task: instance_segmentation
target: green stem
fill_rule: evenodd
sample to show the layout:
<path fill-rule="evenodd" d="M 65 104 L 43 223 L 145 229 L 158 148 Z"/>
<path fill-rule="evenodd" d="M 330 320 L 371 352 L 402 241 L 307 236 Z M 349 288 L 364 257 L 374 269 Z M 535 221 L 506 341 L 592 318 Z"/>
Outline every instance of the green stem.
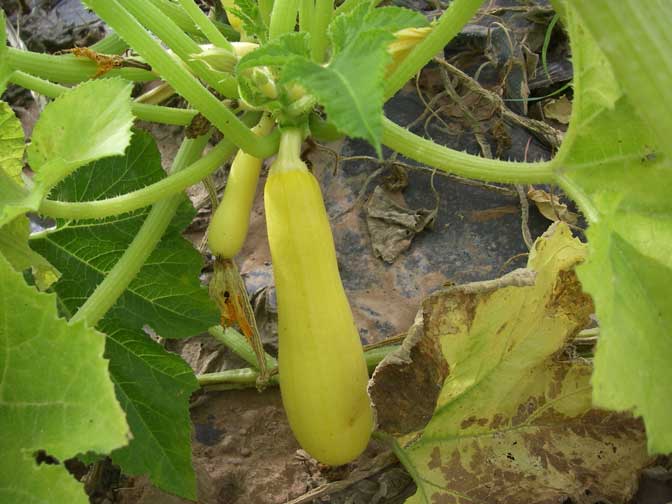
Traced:
<path fill-rule="evenodd" d="M 116 33 L 112 33 L 90 47 L 90 49 L 98 53 L 112 55 L 118 55 L 124 52 L 129 47 Z"/>
<path fill-rule="evenodd" d="M 269 39 L 273 39 L 285 33 L 291 32 L 295 30 L 299 0 L 275 0 L 271 14 L 269 29 Z"/>
<path fill-rule="evenodd" d="M 140 103 L 132 103 L 132 110 L 137 119 L 152 122 L 180 126 L 188 126 L 197 114 L 197 111 L 190 109 L 182 109 L 156 105 Z"/>
<path fill-rule="evenodd" d="M 142 120 L 166 124 L 185 126 L 191 123 L 197 112 L 193 110 L 181 109 L 137 103 L 132 103 L 132 110 L 135 117 Z M 10 77 L 10 82 L 30 90 L 51 98 L 56 98 L 70 89 L 70 88 L 56 84 L 20 71 L 14 71 Z"/>
<path fill-rule="evenodd" d="M 447 148 L 425 139 L 397 125 L 385 117 L 383 123 L 383 144 L 409 158 L 432 167 L 454 174 L 469 178 L 487 181 L 509 183 L 551 183 L 555 180 L 552 162 L 537 162 L 529 163 L 504 161 L 484 158 Z"/>
<path fill-rule="evenodd" d="M 275 162 L 273 164 L 273 169 L 277 171 L 283 171 L 285 167 L 291 170 L 295 169 L 297 165 L 297 161 L 302 164 L 301 157 L 301 148 L 304 137 L 303 131 L 298 128 L 287 128 L 282 131 L 280 140 L 280 144 Z"/>
<path fill-rule="evenodd" d="M 200 386 L 207 386 L 214 390 L 226 390 L 256 387 L 259 374 L 257 370 L 252 368 L 245 368 L 241 369 L 229 370 L 219 372 L 197 375 L 197 379 Z M 399 348 L 398 344 L 385 347 L 381 347 L 365 352 L 365 360 L 370 373 L 374 370 L 377 365 L 382 361 L 385 356 Z M 279 382 L 279 374 L 273 374 L 270 379 L 270 383 L 277 385 Z"/>
<path fill-rule="evenodd" d="M 181 195 L 174 195 L 155 204 L 152 208 L 140 229 L 128 248 L 91 295 L 72 318 L 71 322 L 85 321 L 91 327 L 95 326 L 104 316 L 115 303 L 138 273 L 160 240 L 173 218 L 182 200 Z M 195 139 L 185 139 L 182 144 L 172 165 L 171 172 L 178 172 L 197 158 L 207 143 L 210 135 L 204 135 Z"/>
<path fill-rule="evenodd" d="M 593 203 L 591 198 L 586 194 L 584 189 L 578 184 L 560 172 L 556 176 L 556 182 L 569 197 L 576 202 L 582 212 L 590 224 L 595 224 L 599 222 L 600 218 L 600 213 Z"/>
<path fill-rule="evenodd" d="M 179 0 L 182 7 L 211 43 L 218 47 L 233 51 L 233 47 L 230 43 L 207 16 L 193 0 Z"/>
<path fill-rule="evenodd" d="M 209 327 L 208 331 L 213 337 L 222 343 L 253 367 L 258 370 L 258 364 L 255 352 L 245 337 L 237 331 L 231 328 L 224 329 L 219 325 Z M 267 369 L 272 369 L 278 366 L 277 360 L 269 354 L 265 353 L 265 357 Z"/>
<path fill-rule="evenodd" d="M 86 4 L 93 8 L 95 12 L 122 36 L 135 50 L 139 52 L 166 81 L 196 109 L 201 113 L 230 140 L 244 151 L 256 157 L 263 158 L 269 157 L 275 153 L 278 143 L 277 135 L 272 134 L 260 139 L 219 100 L 214 96 L 191 74 L 169 55 L 164 50 L 158 42 L 115 0 L 85 0 Z"/>
<path fill-rule="evenodd" d="M 311 47 L 311 53 L 312 59 L 318 63 L 324 62 L 326 55 L 326 51 L 328 44 L 328 33 L 327 28 L 332 18 L 333 12 L 333 0 L 316 0 L 314 12 L 312 16 L 312 23 L 310 35 Z"/>
<path fill-rule="evenodd" d="M 197 37 L 202 37 L 203 35 L 196 24 L 179 4 L 174 3 L 172 0 L 150 0 L 152 4 L 179 26 L 179 28 L 190 35 Z M 231 27 L 227 24 L 211 20 L 217 29 L 229 40 L 238 40 L 239 34 Z"/>
<path fill-rule="evenodd" d="M 441 52 L 448 43 L 474 15 L 482 4 L 483 0 L 454 0 L 442 15 L 430 34 L 416 46 L 387 79 L 385 94 L 386 99 L 390 98 L 427 64 L 437 53 Z"/>
<path fill-rule="evenodd" d="M 63 55 L 59 56 L 19 50 L 8 46 L 5 56 L 10 67 L 48 80 L 64 83 L 78 83 L 93 78 L 98 70 L 96 63 L 88 59 L 78 58 L 72 55 Z M 104 76 L 109 77 L 119 76 L 125 79 L 138 82 L 155 80 L 157 76 L 153 73 L 146 70 L 134 68 L 113 69 Z"/>
<path fill-rule="evenodd" d="M 196 60 L 192 57 L 201 52 L 201 47 L 180 29 L 175 23 L 148 0 L 118 0 L 119 4 L 124 8 L 142 24 L 163 41 L 191 70 L 194 74 L 201 78 L 210 86 L 228 98 L 237 98 L 237 86 L 233 78 L 223 79 L 221 75 L 209 68 L 203 61 Z"/>
<path fill-rule="evenodd" d="M 312 28 L 312 18 L 315 7 L 314 0 L 300 0 L 299 9 L 299 27 L 301 32 L 311 32 Z"/>
<path fill-rule="evenodd" d="M 257 370 L 250 368 L 244 368 L 240 369 L 236 369 L 219 372 L 197 375 L 198 384 L 202 387 L 208 386 L 211 390 L 232 390 L 256 387 L 259 374 Z M 269 384 L 277 385 L 279 382 L 279 377 L 277 374 L 270 377 Z"/>
<path fill-rule="evenodd" d="M 270 24 L 271 15 L 274 3 L 274 0 L 258 0 L 258 4 L 261 16 L 264 23 L 267 28 Z"/>
<path fill-rule="evenodd" d="M 140 189 L 114 197 L 98 200 L 83 202 L 64 202 L 45 199 L 40 206 L 39 213 L 48 217 L 79 220 L 84 219 L 99 219 L 128 212 L 148 206 L 164 198 L 180 192 L 197 183 L 221 166 L 224 161 L 233 155 L 236 148 L 231 142 L 223 140 L 205 156 L 184 169 L 159 181 Z"/>

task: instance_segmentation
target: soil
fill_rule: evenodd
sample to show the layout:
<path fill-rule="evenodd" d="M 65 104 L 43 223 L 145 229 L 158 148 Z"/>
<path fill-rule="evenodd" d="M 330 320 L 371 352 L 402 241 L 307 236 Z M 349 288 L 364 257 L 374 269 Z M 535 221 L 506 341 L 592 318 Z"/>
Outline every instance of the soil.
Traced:
<path fill-rule="evenodd" d="M 386 150 L 387 164 L 368 159 L 346 160 L 354 156 L 374 156 L 370 147 L 361 141 L 347 141 L 313 149 L 307 156 L 322 187 L 332 224 L 342 276 L 364 343 L 374 343 L 406 331 L 412 324 L 420 303 L 428 294 L 447 283 L 491 279 L 524 264 L 527 250 L 522 231 L 526 227 L 534 240 L 550 223 L 530 204 L 529 218 L 522 222 L 521 203 L 516 188 L 473 184 L 431 172 L 407 160 L 395 165 Z M 260 393 L 254 390 L 197 393 L 191 409 L 193 424 L 193 458 L 198 480 L 199 504 L 281 504 L 321 487 L 326 493 L 311 502 L 366 504 L 402 503 L 415 489 L 411 479 L 382 446 L 373 442 L 363 457 L 343 469 L 322 467 L 300 450 L 289 430 L 277 388 Z M 486 1 L 489 13 L 468 26 L 444 51 L 444 58 L 472 76 L 481 67 L 479 81 L 498 96 L 518 100 L 526 88 L 530 97 L 546 95 L 571 79 L 567 43 L 557 26 L 548 52 L 548 74 L 540 71 L 537 59 L 545 31 L 552 16 L 546 1 L 532 2 L 522 16 L 516 1 Z M 498 103 L 475 95 L 457 75 L 448 76 L 456 99 L 441 98 L 432 106 L 440 112 L 427 116 L 425 104 L 448 89 L 440 65 L 432 64 L 422 73 L 417 86 L 411 82 L 385 107 L 388 118 L 407 126 L 426 114 L 413 130 L 448 146 L 476 154 L 523 160 L 551 158 L 555 146 L 539 133 L 505 118 Z M 94 42 L 105 33 L 105 27 L 75 0 L 0 0 L 14 26 L 20 19 L 23 39 L 30 49 L 51 52 Z M 255 306 L 266 349 L 273 354 L 277 351 L 273 281 L 260 194 L 253 209 L 248 240 L 240 256 L 239 266 Z M 104 488 L 93 493 L 92 503 L 167 504 L 188 502 L 157 490 L 146 478 L 127 478 L 112 470 Z M 166 347 L 181 354 L 197 373 L 242 367 L 243 363 L 205 334 L 181 343 L 169 342 Z M 633 504 L 661 504 L 672 501 L 672 475 L 659 465 L 645 472 Z M 190 197 L 200 212 L 186 235 L 199 246 L 211 212 L 205 190 L 199 186 L 190 189 Z M 11 89 L 3 96 L 19 113 L 28 132 L 38 112 L 29 93 Z M 169 165 L 179 142 L 179 128 L 151 127 L 164 156 L 164 165 Z M 543 120 L 545 99 L 534 102 L 507 102 L 510 109 L 522 117 Z M 377 187 L 394 205 L 395 215 L 376 213 L 369 203 Z M 398 223 L 408 217 L 431 214 L 422 230 L 413 230 Z M 514 44 L 502 45 L 503 33 L 488 31 L 494 20 L 511 29 Z M 371 221 L 377 219 L 393 231 L 372 243 Z M 408 1 L 401 4 L 432 13 L 436 2 Z M 565 125 L 549 118 L 545 124 L 561 133 Z M 220 187 L 226 178 L 224 171 L 214 178 Z M 474 117 L 465 114 L 459 103 L 466 104 Z"/>

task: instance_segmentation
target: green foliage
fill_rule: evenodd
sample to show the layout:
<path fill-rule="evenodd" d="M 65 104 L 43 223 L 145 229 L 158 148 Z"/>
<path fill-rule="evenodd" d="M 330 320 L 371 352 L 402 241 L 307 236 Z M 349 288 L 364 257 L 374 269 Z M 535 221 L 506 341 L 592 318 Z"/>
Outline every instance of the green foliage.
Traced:
<path fill-rule="evenodd" d="M 199 254 L 179 233 L 190 222 L 194 214 L 193 208 L 185 197 L 178 215 L 145 265 L 116 304 L 105 317 L 107 321 L 113 320 L 121 327 L 141 328 L 146 324 L 164 338 L 183 338 L 202 331 L 218 321 L 218 314 L 198 280 L 202 262 Z M 60 298 L 71 314 L 82 304 L 122 255 L 142 224 L 148 211 L 144 209 L 135 212 L 100 220 L 69 222 L 59 222 L 56 230 L 46 233 L 31 241 L 31 246 L 50 260 L 64 275 L 55 286 Z M 74 174 L 54 189 L 52 196 L 56 199 L 79 201 L 102 198 L 135 189 L 165 176 L 154 140 L 146 133 L 136 132 L 127 155 L 96 162 Z"/>
<path fill-rule="evenodd" d="M 0 102 L 0 151 L 2 154 L 0 157 L 0 171 L 4 171 L 8 176 L 18 183 L 22 183 L 21 173 L 23 166 L 23 158 L 25 147 L 23 130 L 20 122 L 9 105 L 4 102 Z"/>
<path fill-rule="evenodd" d="M 281 66 L 287 63 L 288 61 L 297 56 L 304 58 L 310 57 L 309 34 L 304 32 L 300 33 L 284 33 L 277 38 L 265 44 L 258 49 L 242 57 L 238 63 L 237 70 L 239 72 L 258 66 Z"/>
<path fill-rule="evenodd" d="M 126 413 L 133 437 L 127 446 L 112 452 L 112 461 L 121 466 L 125 473 L 132 475 L 148 474 L 153 483 L 166 491 L 191 499 L 196 498 L 196 484 L 194 471 L 191 462 L 191 425 L 189 413 L 189 397 L 198 387 L 193 371 L 179 356 L 169 353 L 140 330 L 133 331 L 114 327 L 114 323 L 103 322 L 102 328 L 110 327 L 104 356 L 110 360 L 110 374 L 115 387 L 117 397 Z"/>
<path fill-rule="evenodd" d="M 554 162 L 561 182 L 570 195 L 577 199 L 590 224 L 587 234 L 589 242 L 589 259 L 578 271 L 583 286 L 594 298 L 601 331 L 595 359 L 593 400 L 597 406 L 618 410 L 631 410 L 642 416 L 646 425 L 651 453 L 665 453 L 672 451 L 672 432 L 669 428 L 672 411 L 672 402 L 660 400 L 668 394 L 672 371 L 669 364 L 672 360 L 672 298 L 667 294 L 672 276 L 672 208 L 669 197 L 672 186 L 672 165 L 669 158 L 658 151 L 657 135 L 658 125 L 640 120 L 630 94 L 624 96 L 609 63 L 573 11 L 569 9 L 565 18 L 571 37 L 575 75 L 574 83 L 575 95 L 569 131 Z"/>
<path fill-rule="evenodd" d="M 191 467 L 189 397 L 197 385 L 190 369 L 179 357 L 168 353 L 145 334 L 142 328 L 149 327 L 165 338 L 184 338 L 204 331 L 218 321 L 218 313 L 198 281 L 202 262 L 200 255 L 179 233 L 192 220 L 194 212 L 186 197 L 177 216 L 145 265 L 99 326 L 108 334 L 106 357 L 110 359 L 110 371 L 118 397 L 127 415 L 133 438 L 128 446 L 112 454 L 112 458 L 129 474 L 148 474 L 156 485 L 168 491 L 189 498 L 195 498 L 195 478 Z M 59 267 L 64 276 L 54 286 L 64 308 L 72 315 L 92 292 L 122 255 L 142 224 L 149 211 L 146 209 L 102 220 L 57 222 L 57 229 L 31 241 L 31 245 Z M 151 135 L 136 130 L 126 155 L 98 161 L 66 178 L 53 191 L 52 198 L 73 201 L 85 201 L 113 196 L 150 184 L 165 176 L 157 147 Z"/>
<path fill-rule="evenodd" d="M 123 412 L 116 400 L 108 372 L 108 363 L 103 358 L 104 336 L 82 323 L 71 325 L 57 316 L 55 295 L 39 293 L 25 283 L 21 275 L 13 270 L 7 261 L 0 254 L 0 324 L 2 335 L 0 346 L 0 441 L 3 456 L 0 464 L 0 501 L 7 504 L 19 504 L 47 502 L 87 503 L 88 499 L 81 486 L 62 465 L 65 460 L 85 451 L 108 452 L 126 444 L 128 431 Z M 61 465 L 36 464 L 35 455 L 40 449 L 57 459 Z"/>
<path fill-rule="evenodd" d="M 34 128 L 30 145 L 27 151 L 29 164 L 36 173 L 36 182 L 49 188 L 76 169 L 98 159 L 123 153 L 130 139 L 130 130 L 133 120 L 130 104 L 131 83 L 118 79 L 89 81 L 60 96 L 45 108 Z"/>
<path fill-rule="evenodd" d="M 0 171 L 0 227 L 15 217 L 29 211 L 37 211 L 40 202 L 54 185 L 78 168 L 97 159 L 122 154 L 130 140 L 133 117 L 131 112 L 130 83 L 117 79 L 107 79 L 86 82 L 68 91 L 52 102 L 45 108 L 34 128 L 30 146 L 27 151 L 29 164 L 35 173 L 32 186 L 29 190 L 4 171 Z"/>
<path fill-rule="evenodd" d="M 418 12 L 400 7 L 388 7 L 372 8 L 369 3 L 362 3 L 348 13 L 335 17 L 329 27 L 329 33 L 332 43 L 332 50 L 336 54 L 342 50 L 361 33 L 373 31 L 379 31 L 386 34 L 389 42 L 393 39 L 392 33 L 405 28 L 426 26 L 428 23 L 425 17 Z"/>
<path fill-rule="evenodd" d="M 382 152 L 381 147 L 384 80 L 385 70 L 391 59 L 385 48 L 395 38 L 391 32 L 405 27 L 426 25 L 427 21 L 422 15 L 399 7 L 389 7 L 374 9 L 364 2 L 348 14 L 342 14 L 333 20 L 328 29 L 332 44 L 332 57 L 328 65 L 324 67 L 306 58 L 293 57 L 282 70 L 281 80 L 286 83 L 297 82 L 316 98 L 326 111 L 329 121 L 338 129 L 352 137 L 363 138 L 373 145 L 380 157 Z"/>
<path fill-rule="evenodd" d="M 268 37 L 268 28 L 265 24 L 257 3 L 252 0 L 235 0 L 235 7 L 228 9 L 231 13 L 239 18 L 242 22 L 242 28 L 247 35 L 252 36 L 264 43 Z"/>
<path fill-rule="evenodd" d="M 579 14 L 582 24 L 587 28 L 610 63 L 621 87 L 634 109 L 637 116 L 649 125 L 655 125 L 653 132 L 660 149 L 672 158 L 672 146 L 669 140 L 672 135 L 672 102 L 669 95 L 669 84 L 672 80 L 672 58 L 669 51 L 669 32 L 667 20 L 672 19 L 672 3 L 663 1 L 646 3 L 636 0 L 626 0 L 615 3 L 608 0 L 595 0 L 588 2 L 569 0 L 569 5 Z"/>
<path fill-rule="evenodd" d="M 28 219 L 24 216 L 18 216 L 3 226 L 0 232 L 0 251 L 17 272 L 22 272 L 30 268 L 36 284 L 40 290 L 46 290 L 58 277 L 60 273 L 42 257 L 30 249 L 28 245 L 28 238 L 30 231 L 30 225 Z M 0 102 L 0 171 L 2 178 L 9 187 L 20 187 L 23 183 L 21 175 L 23 167 L 23 157 L 25 148 L 23 130 L 21 124 L 14 114 L 11 108 L 4 102 Z"/>
<path fill-rule="evenodd" d="M 374 146 L 379 156 L 382 154 L 380 139 L 382 134 L 383 78 L 385 69 L 391 58 L 386 51 L 385 45 L 388 38 L 384 33 L 373 31 L 359 34 L 353 42 L 336 55 L 327 67 L 323 67 L 309 60 L 296 58 L 290 61 L 283 71 L 283 80 L 288 83 L 298 82 L 314 95 L 324 107 L 329 119 L 337 128 L 350 136 L 365 139 Z"/>
<path fill-rule="evenodd" d="M 14 220 L 2 227 L 0 234 L 0 252 L 17 272 L 22 272 L 30 269 L 35 285 L 41 290 L 45 290 L 49 287 L 59 278 L 60 274 L 45 258 L 31 249 L 28 244 L 30 232 L 30 223 L 27 217 L 23 216 L 18 216 Z"/>

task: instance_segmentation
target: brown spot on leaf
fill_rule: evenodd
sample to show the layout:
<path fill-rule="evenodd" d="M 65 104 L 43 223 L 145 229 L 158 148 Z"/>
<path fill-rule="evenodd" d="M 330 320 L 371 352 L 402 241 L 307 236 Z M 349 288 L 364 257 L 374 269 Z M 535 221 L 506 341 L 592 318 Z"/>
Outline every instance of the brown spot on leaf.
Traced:
<path fill-rule="evenodd" d="M 551 295 L 545 307 L 550 316 L 558 316 L 562 315 L 572 320 L 576 321 L 577 331 L 586 326 L 590 320 L 590 316 L 595 310 L 591 297 L 584 293 L 581 285 L 573 269 L 568 271 L 560 271 Z"/>
<path fill-rule="evenodd" d="M 441 465 L 441 453 L 439 448 L 438 447 L 434 447 L 430 455 L 430 460 L 428 464 L 428 468 L 431 470 L 439 468 Z"/>
<path fill-rule="evenodd" d="M 475 416 L 470 416 L 462 421 L 460 425 L 461 429 L 466 429 L 474 424 L 477 420 Z"/>

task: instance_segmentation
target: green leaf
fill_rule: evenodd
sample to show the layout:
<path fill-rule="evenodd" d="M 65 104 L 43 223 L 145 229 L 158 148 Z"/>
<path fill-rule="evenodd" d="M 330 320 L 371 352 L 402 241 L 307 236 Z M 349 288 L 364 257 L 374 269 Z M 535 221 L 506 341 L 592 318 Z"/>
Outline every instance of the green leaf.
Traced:
<path fill-rule="evenodd" d="M 30 190 L 0 169 L 0 227 L 23 213 L 38 210 L 41 201 L 55 184 L 81 166 L 95 160 L 110 156 L 123 154 L 131 136 L 132 121 L 130 93 L 132 85 L 119 79 L 102 79 L 84 83 L 58 97 L 45 108 L 33 131 L 32 142 L 28 149 L 28 158 L 32 169 L 36 172 Z"/>
<path fill-rule="evenodd" d="M 282 80 L 286 82 L 297 82 L 303 85 L 324 107 L 330 121 L 340 130 L 352 137 L 363 138 L 373 145 L 378 155 L 382 155 L 381 145 L 383 104 L 383 80 L 385 69 L 391 58 L 385 48 L 390 35 L 377 30 L 360 34 L 338 54 L 326 68 L 306 59 L 295 58 L 289 62 L 283 71 Z"/>
<path fill-rule="evenodd" d="M 14 268 L 18 272 L 22 272 L 30 268 L 36 285 L 40 290 L 45 290 L 51 286 L 60 276 L 60 272 L 55 268 L 43 257 L 31 249 L 28 244 L 30 232 L 30 223 L 27 217 L 23 216 L 19 216 L 11 222 L 2 227 L 0 234 L 0 252 Z"/>
<path fill-rule="evenodd" d="M 39 203 L 40 197 L 32 197 L 24 186 L 21 174 L 23 166 L 23 158 L 25 147 L 23 131 L 20 122 L 8 104 L 0 101 L 0 228 L 28 210 L 35 209 Z"/>
<path fill-rule="evenodd" d="M 142 333 L 117 329 L 109 332 L 105 355 L 110 361 L 110 372 L 120 402 L 126 413 L 133 437 L 129 445 L 112 453 L 112 460 L 123 468 L 125 473 L 134 475 L 149 474 L 152 482 L 164 490 L 189 499 L 196 499 L 196 482 L 191 460 L 191 424 L 189 412 L 189 397 L 199 387 L 192 370 L 179 356 L 169 353 Z"/>
<path fill-rule="evenodd" d="M 129 446 L 113 453 L 112 458 L 129 474 L 148 473 L 152 481 L 161 488 L 188 498 L 195 498 L 195 479 L 191 463 L 188 399 L 195 386 L 195 378 L 187 365 L 178 356 L 167 353 L 142 331 L 147 326 L 165 338 L 183 338 L 202 332 L 218 321 L 219 313 L 198 281 L 203 258 L 179 233 L 190 223 L 195 212 L 185 197 L 184 202 L 171 226 L 138 275 L 99 325 L 109 335 L 106 351 L 118 397 L 126 411 L 133 438 Z M 99 221 L 57 221 L 57 229 L 31 241 L 32 245 L 52 261 L 64 274 L 54 286 L 66 311 L 74 313 L 119 259 L 139 229 L 148 213 L 147 209 Z M 125 156 L 101 160 L 67 178 L 55 188 L 53 198 L 71 201 L 84 201 L 103 198 L 130 191 L 154 182 L 165 176 L 157 147 L 151 135 L 137 130 Z"/>
<path fill-rule="evenodd" d="M 590 246 L 588 261 L 577 270 L 582 283 L 595 300 L 597 316 L 600 322 L 600 337 L 595 358 L 593 401 L 597 406 L 618 410 L 630 410 L 643 417 L 647 430 L 650 452 L 655 453 L 672 453 L 672 431 L 669 427 L 672 416 L 672 401 L 661 400 L 669 395 L 669 385 L 672 381 L 672 298 L 668 295 L 672 274 L 672 206 L 669 195 L 672 190 L 672 160 L 660 152 L 656 132 L 659 123 L 641 121 L 629 95 L 623 95 L 611 67 L 591 36 L 585 29 L 572 9 L 568 9 L 566 19 L 571 38 L 575 76 L 575 96 L 570 127 L 555 161 L 559 180 L 565 189 L 580 205 L 590 224 L 587 234 Z M 657 80 L 657 74 L 653 70 L 646 78 Z"/>
<path fill-rule="evenodd" d="M 585 245 L 572 237 L 567 225 L 555 224 L 534 244 L 526 270 L 518 270 L 497 280 L 450 287 L 431 296 L 423 305 L 423 336 L 438 341 L 449 368 L 449 375 L 444 383 L 432 418 L 420 436 L 416 436 L 405 448 L 398 448 L 400 458 L 418 484 L 418 492 L 408 503 L 459 502 L 581 502 L 587 494 L 596 501 L 626 502 L 637 487 L 637 472 L 650 463 L 642 424 L 629 416 L 591 409 L 590 364 L 558 355 L 568 339 L 584 327 L 593 309 L 590 299 L 583 294 L 573 269 L 585 256 Z"/>
<path fill-rule="evenodd" d="M 338 16 L 333 19 L 328 29 L 335 55 L 341 51 L 361 33 L 372 31 L 380 31 L 389 35 L 388 40 L 392 41 L 394 32 L 405 28 L 427 26 L 428 22 L 426 18 L 418 12 L 408 9 L 394 6 L 375 8 L 371 8 L 370 3 L 362 3 L 349 12 Z"/>
<path fill-rule="evenodd" d="M 23 158 L 25 147 L 25 143 L 23 129 L 20 122 L 9 105 L 4 102 L 0 102 L 0 169 L 16 182 L 22 184 L 21 174 L 23 167 Z"/>
<path fill-rule="evenodd" d="M 43 195 L 36 191 L 31 192 L 25 187 L 17 182 L 4 171 L 0 169 L 0 228 L 26 212 L 37 210 L 43 197 Z"/>
<path fill-rule="evenodd" d="M 81 166 L 105 157 L 123 154 L 130 140 L 133 120 L 130 96 L 133 84 L 119 79 L 100 79 L 86 82 L 58 97 L 45 108 L 34 128 L 30 145 L 28 149 L 28 160 L 31 167 L 36 173 L 36 183 L 45 185 L 47 189 Z"/>
<path fill-rule="evenodd" d="M 108 363 L 103 358 L 104 336 L 82 324 L 70 325 L 57 316 L 55 295 L 41 293 L 26 285 L 21 275 L 13 270 L 7 261 L 0 254 L 0 326 L 3 332 L 0 347 L 0 442 L 3 451 L 0 466 L 0 501 L 9 504 L 22 504 L 48 502 L 88 504 L 88 499 L 81 484 L 74 479 L 61 464 L 67 459 L 90 450 L 105 453 L 126 444 L 128 430 L 123 412 L 115 398 L 113 387 L 108 375 Z M 37 464 L 34 456 L 41 449 L 62 463 L 58 465 Z"/>
<path fill-rule="evenodd" d="M 191 222 L 194 212 L 186 197 L 176 219 L 137 276 L 107 315 L 106 320 L 114 320 L 121 328 L 140 329 L 146 324 L 164 338 L 184 338 L 202 331 L 218 321 L 218 312 L 199 282 L 202 260 L 200 254 L 180 235 L 180 231 Z M 56 229 L 30 241 L 31 246 L 51 261 L 64 274 L 55 287 L 64 305 L 73 313 L 93 291 L 125 251 L 142 224 L 149 209 L 101 220 L 69 222 L 59 221 Z M 104 159 L 76 172 L 54 189 L 52 196 L 57 200 L 84 201 L 109 197 L 136 189 L 165 177 L 156 143 L 148 133 L 136 132 L 126 156 Z"/>
<path fill-rule="evenodd" d="M 0 234 L 0 251 L 10 263 L 16 271 L 21 272 L 31 268 L 35 282 L 40 290 L 44 290 L 59 278 L 59 272 L 42 257 L 30 249 L 28 242 L 30 231 L 30 224 L 27 218 L 18 212 L 15 218 L 2 227 Z M 23 165 L 23 158 L 25 147 L 22 125 L 8 104 L 0 101 L 0 172 L 4 173 L 0 181 L 0 187 L 5 183 L 8 188 L 17 190 L 20 200 L 25 199 L 25 193 L 20 188 L 23 184 L 21 176 Z M 4 191 L 0 188 L 0 194 L 5 195 Z M 7 201 L 3 196 L 2 201 Z"/>
<path fill-rule="evenodd" d="M 308 33 L 301 33 L 295 32 L 284 34 L 242 57 L 237 65 L 237 72 L 258 66 L 282 66 L 293 57 L 298 56 L 308 58 L 310 54 L 309 39 Z"/>
<path fill-rule="evenodd" d="M 261 42 L 265 42 L 267 38 L 267 29 L 257 3 L 251 0 L 235 0 L 235 7 L 226 9 L 236 16 L 242 21 L 242 28 L 246 35 L 254 37 Z"/>
<path fill-rule="evenodd" d="M 670 97 L 669 84 L 672 80 L 672 56 L 669 50 L 670 39 L 668 21 L 672 16 L 672 3 L 663 1 L 648 3 L 644 6 L 639 0 L 625 0 L 618 2 L 611 2 L 607 0 L 594 0 L 589 2 L 570 0 L 570 5 L 580 15 L 583 25 L 587 27 L 611 64 L 612 68 L 630 103 L 634 104 L 637 115 L 647 123 L 655 126 L 653 132 L 661 149 L 665 151 L 668 156 L 672 157 L 672 146 L 669 140 L 672 136 L 672 101 Z"/>

